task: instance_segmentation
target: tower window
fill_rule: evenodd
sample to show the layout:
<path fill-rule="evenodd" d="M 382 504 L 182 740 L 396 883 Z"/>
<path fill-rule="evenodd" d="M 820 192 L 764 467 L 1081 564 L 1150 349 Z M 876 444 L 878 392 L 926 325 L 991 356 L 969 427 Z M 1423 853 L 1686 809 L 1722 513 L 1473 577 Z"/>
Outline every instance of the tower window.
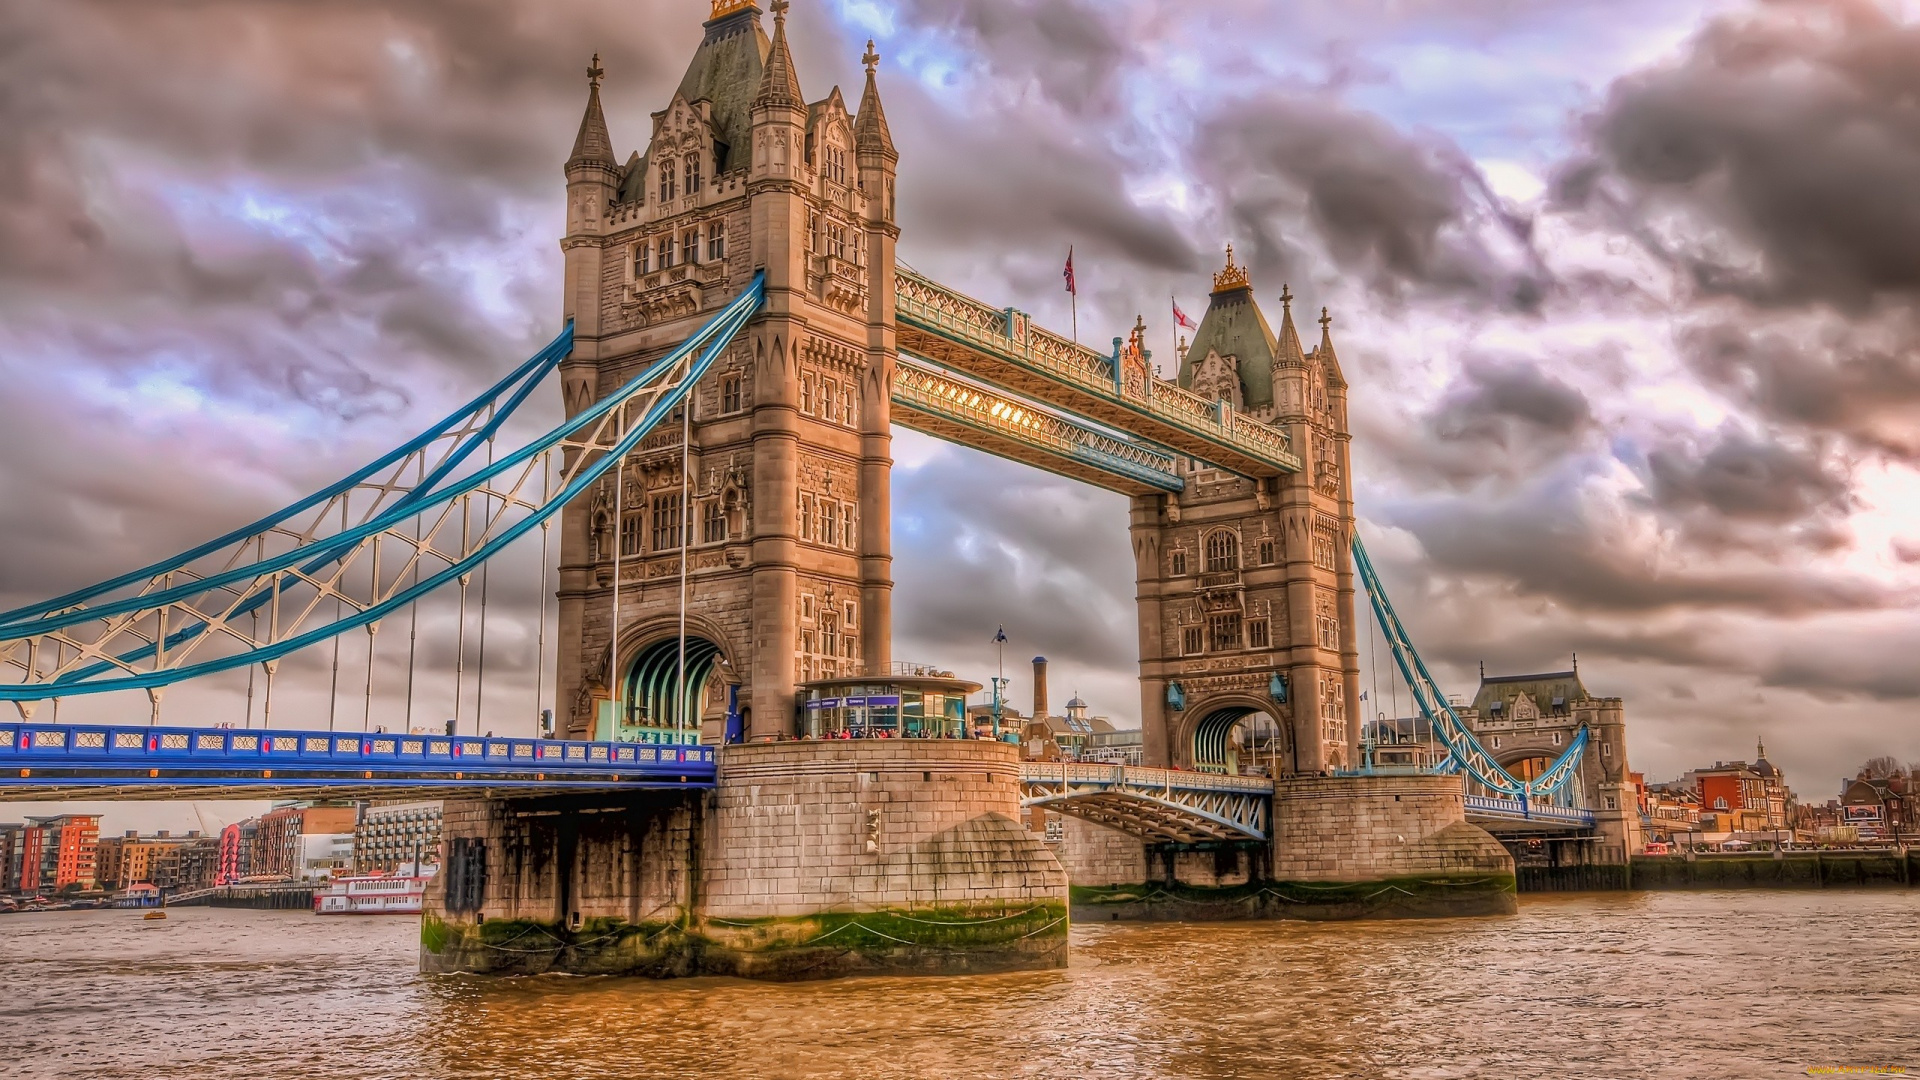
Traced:
<path fill-rule="evenodd" d="M 800 412 L 811 415 L 813 412 L 814 389 L 812 378 L 804 375 L 800 381 Z"/>
<path fill-rule="evenodd" d="M 1260 565 L 1265 566 L 1272 565 L 1275 560 L 1275 548 L 1274 541 L 1270 538 L 1261 538 L 1258 547 L 1258 557 Z"/>
<path fill-rule="evenodd" d="M 829 253 L 835 258 L 843 261 L 847 261 L 847 230 L 845 226 L 836 223 L 829 226 L 828 231 Z"/>
<path fill-rule="evenodd" d="M 645 536 L 644 510 L 634 510 L 623 513 L 621 525 L 620 552 L 623 557 L 637 556 L 642 553 L 642 542 Z"/>
<path fill-rule="evenodd" d="M 838 145 L 828 144 L 825 149 L 825 177 L 830 181 L 842 185 L 846 184 L 846 155 L 844 149 Z"/>
<path fill-rule="evenodd" d="M 844 503 L 841 508 L 842 516 L 842 536 L 844 546 L 852 550 L 856 545 L 855 508 L 852 503 Z"/>
<path fill-rule="evenodd" d="M 706 543 L 716 543 L 725 541 L 727 537 L 726 519 L 718 500 L 710 500 L 703 504 L 703 531 L 702 540 Z"/>
<path fill-rule="evenodd" d="M 664 270 L 674 265 L 675 257 L 675 237 L 671 234 L 667 234 L 660 239 L 660 268 Z"/>
<path fill-rule="evenodd" d="M 1184 549 L 1176 549 L 1171 556 L 1171 574 L 1175 576 L 1183 576 L 1187 574 L 1187 554 Z"/>
<path fill-rule="evenodd" d="M 687 194 L 691 195 L 696 194 L 702 189 L 702 174 L 700 156 L 696 153 L 687 156 L 684 160 L 684 188 Z"/>
<path fill-rule="evenodd" d="M 652 502 L 652 550 L 659 552 L 675 549 L 681 545 L 682 504 L 680 493 L 656 495 Z"/>
<path fill-rule="evenodd" d="M 838 422 L 839 415 L 838 402 L 838 382 L 829 379 L 823 381 L 821 400 L 824 419 L 830 422 Z"/>
<path fill-rule="evenodd" d="M 685 230 L 682 239 L 682 249 L 684 253 L 684 261 L 690 264 L 698 264 L 700 249 L 698 228 Z"/>
<path fill-rule="evenodd" d="M 820 541 L 829 546 L 837 545 L 837 518 L 832 505 L 828 504 L 822 507 L 818 519 L 821 531 Z"/>
<path fill-rule="evenodd" d="M 1182 627 L 1182 655 L 1199 655 L 1204 651 L 1203 628 L 1197 625 Z"/>
<path fill-rule="evenodd" d="M 857 604 L 851 601 L 846 601 L 843 607 L 843 621 L 846 626 L 851 627 L 856 625 Z"/>
<path fill-rule="evenodd" d="M 634 246 L 633 253 L 633 270 L 636 277 L 649 273 L 652 269 L 652 250 L 650 242 L 643 242 Z"/>
<path fill-rule="evenodd" d="M 722 413 L 739 412 L 743 406 L 743 379 L 741 373 L 735 372 L 722 375 L 720 391 Z"/>
<path fill-rule="evenodd" d="M 1208 616 L 1208 633 L 1210 649 L 1217 651 L 1240 649 L 1242 620 L 1238 612 L 1222 612 Z"/>
<path fill-rule="evenodd" d="M 1229 529 L 1220 529 L 1208 535 L 1205 542 L 1206 569 L 1208 573 L 1218 573 L 1237 570 L 1239 561 L 1237 536 Z"/>
<path fill-rule="evenodd" d="M 725 240 L 723 224 L 718 222 L 708 225 L 708 260 L 717 261 L 725 258 Z"/>
<path fill-rule="evenodd" d="M 659 172 L 659 184 L 658 193 L 660 202 L 664 203 L 672 200 L 677 196 L 676 185 L 676 171 L 671 162 L 667 161 L 661 164 Z"/>
<path fill-rule="evenodd" d="M 813 537 L 813 499 L 809 496 L 802 494 L 799 499 L 799 535 L 802 540 L 812 541 Z"/>
<path fill-rule="evenodd" d="M 1269 648 L 1271 644 L 1270 633 L 1270 623 L 1266 618 L 1249 620 L 1246 625 L 1247 629 L 1248 644 L 1250 648 L 1261 649 Z"/>

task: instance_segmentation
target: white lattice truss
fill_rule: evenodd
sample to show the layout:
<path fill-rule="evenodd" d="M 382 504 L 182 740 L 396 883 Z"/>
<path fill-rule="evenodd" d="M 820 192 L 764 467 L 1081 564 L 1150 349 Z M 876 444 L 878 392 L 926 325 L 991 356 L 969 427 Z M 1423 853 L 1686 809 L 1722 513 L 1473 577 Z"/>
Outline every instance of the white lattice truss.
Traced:
<path fill-rule="evenodd" d="M 1152 842 L 1195 843 L 1211 841 L 1267 840 L 1270 830 L 1273 784 L 1271 779 L 1101 764 L 1035 762 L 1022 764 L 1023 807 L 1038 807 L 1069 815 Z"/>

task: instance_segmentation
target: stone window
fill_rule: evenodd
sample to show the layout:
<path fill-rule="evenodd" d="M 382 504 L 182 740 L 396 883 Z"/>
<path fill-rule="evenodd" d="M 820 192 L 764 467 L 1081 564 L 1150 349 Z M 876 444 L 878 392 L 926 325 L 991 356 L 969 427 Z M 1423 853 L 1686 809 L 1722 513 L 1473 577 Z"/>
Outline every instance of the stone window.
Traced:
<path fill-rule="evenodd" d="M 814 392 L 812 377 L 803 375 L 800 381 L 800 399 L 799 406 L 802 413 L 811 415 L 813 411 Z"/>
<path fill-rule="evenodd" d="M 845 626 L 850 627 L 855 626 L 857 621 L 856 617 L 858 608 L 856 603 L 852 601 L 846 601 L 843 606 L 843 621 Z"/>
<path fill-rule="evenodd" d="M 1250 648 L 1261 649 L 1269 648 L 1271 644 L 1270 633 L 1270 623 L 1266 618 L 1248 620 L 1247 625 L 1248 644 Z"/>
<path fill-rule="evenodd" d="M 1198 625 L 1182 627 L 1182 655 L 1199 655 L 1204 651 L 1203 628 Z"/>
<path fill-rule="evenodd" d="M 1234 650 L 1241 647 L 1242 618 L 1239 612 L 1219 612 L 1208 616 L 1207 624 L 1210 649 L 1214 651 Z"/>
<path fill-rule="evenodd" d="M 1615 795 L 1603 795 L 1604 809 L 1611 810 L 1617 809 L 1617 803 Z"/>
<path fill-rule="evenodd" d="M 838 544 L 837 516 L 831 503 L 822 507 L 817 519 L 820 529 L 819 541 L 832 547 Z"/>
<path fill-rule="evenodd" d="M 683 170 L 684 190 L 688 195 L 697 194 L 702 188 L 702 171 L 700 157 L 698 152 L 685 156 Z"/>
<path fill-rule="evenodd" d="M 652 271 L 652 246 L 650 242 L 641 242 L 633 247 L 633 272 L 636 278 Z"/>
<path fill-rule="evenodd" d="M 682 241 L 683 261 L 689 264 L 697 264 L 699 260 L 700 249 L 699 232 L 697 228 L 689 228 L 682 235 Z"/>
<path fill-rule="evenodd" d="M 842 541 L 844 546 L 850 549 L 856 547 L 855 506 L 851 503 L 843 503 L 841 507 L 842 523 Z"/>
<path fill-rule="evenodd" d="M 844 148 L 829 143 L 825 148 L 824 156 L 825 160 L 824 175 L 830 181 L 844 186 L 846 182 L 846 154 Z"/>
<path fill-rule="evenodd" d="M 740 411 L 743 407 L 743 378 L 739 371 L 722 375 L 720 389 L 721 413 L 731 413 Z"/>
<path fill-rule="evenodd" d="M 820 219 L 817 213 L 810 211 L 807 217 L 807 240 L 809 253 L 818 253 L 823 246 Z"/>
<path fill-rule="evenodd" d="M 1501 745 L 1501 737 L 1497 736 L 1493 736 L 1491 742 L 1492 749 L 1499 749 Z"/>
<path fill-rule="evenodd" d="M 1219 529 L 1209 534 L 1205 540 L 1205 564 L 1207 573 L 1218 573 L 1234 571 L 1239 568 L 1238 540 L 1236 535 L 1231 529 Z"/>
<path fill-rule="evenodd" d="M 801 539 L 809 541 L 813 539 L 813 499 L 804 493 L 799 496 L 799 527 L 798 532 Z M 804 602 L 807 608 L 806 615 L 811 617 L 811 600 Z"/>
<path fill-rule="evenodd" d="M 1337 570 L 1338 529 L 1336 521 L 1322 514 L 1314 525 L 1313 538 L 1313 564 L 1322 569 Z"/>
<path fill-rule="evenodd" d="M 1175 576 L 1183 576 L 1187 574 L 1187 552 L 1183 549 L 1176 549 L 1171 556 L 1171 574 Z"/>
<path fill-rule="evenodd" d="M 680 493 L 655 495 L 652 501 L 652 530 L 651 547 L 653 551 L 658 552 L 676 549 L 684 542 L 680 534 L 682 522 L 682 506 Z"/>
<path fill-rule="evenodd" d="M 858 422 L 857 415 L 858 392 L 856 384 L 848 384 L 842 400 L 844 423 L 850 428 L 857 427 Z"/>
<path fill-rule="evenodd" d="M 642 554 L 642 542 L 645 536 L 644 510 L 637 509 L 623 513 L 621 523 L 620 552 L 623 557 L 637 556 Z"/>
<path fill-rule="evenodd" d="M 837 629 L 837 620 L 831 614 L 823 614 L 821 620 L 821 653 L 829 657 L 837 655 L 839 647 Z"/>
<path fill-rule="evenodd" d="M 1556 746 L 1561 744 L 1561 732 L 1553 732 L 1551 735 L 1552 744 Z"/>
<path fill-rule="evenodd" d="M 846 227 L 836 222 L 829 225 L 828 230 L 828 253 L 840 261 L 848 261 L 848 231 Z"/>
<path fill-rule="evenodd" d="M 659 264 L 661 269 L 667 269 L 674 265 L 675 257 L 675 236 L 670 233 L 660 238 L 660 257 Z"/>
<path fill-rule="evenodd" d="M 708 247 L 707 256 L 710 261 L 718 261 L 725 258 L 725 245 L 724 225 L 720 223 L 713 223 L 708 226 Z"/>
<path fill-rule="evenodd" d="M 837 423 L 839 418 L 839 408 L 838 404 L 839 386 L 834 379 L 823 380 L 821 398 L 823 416 L 827 421 Z"/>
<path fill-rule="evenodd" d="M 702 542 L 707 543 L 715 543 L 724 542 L 727 538 L 727 524 L 725 516 L 718 499 L 704 501 L 703 508 Z"/>
<path fill-rule="evenodd" d="M 1274 541 L 1269 537 L 1262 537 L 1258 545 L 1258 561 L 1261 566 L 1271 566 L 1275 561 L 1275 548 Z"/>
<path fill-rule="evenodd" d="M 801 598 L 801 617 L 805 620 L 811 620 L 814 616 L 814 600 L 812 596 L 804 594 Z"/>
<path fill-rule="evenodd" d="M 677 172 L 671 161 L 662 161 L 659 171 L 658 199 L 663 203 L 673 200 L 677 196 L 676 183 L 676 176 Z"/>

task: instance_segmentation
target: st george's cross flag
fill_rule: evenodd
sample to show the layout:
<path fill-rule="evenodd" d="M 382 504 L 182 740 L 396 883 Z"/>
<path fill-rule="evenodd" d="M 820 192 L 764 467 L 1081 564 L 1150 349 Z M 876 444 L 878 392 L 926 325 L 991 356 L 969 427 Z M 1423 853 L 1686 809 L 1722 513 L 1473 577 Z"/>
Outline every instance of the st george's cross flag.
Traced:
<path fill-rule="evenodd" d="M 1176 301 L 1172 301 L 1172 312 L 1175 323 L 1179 327 L 1188 329 L 1197 330 L 1197 326 L 1178 305 Z"/>

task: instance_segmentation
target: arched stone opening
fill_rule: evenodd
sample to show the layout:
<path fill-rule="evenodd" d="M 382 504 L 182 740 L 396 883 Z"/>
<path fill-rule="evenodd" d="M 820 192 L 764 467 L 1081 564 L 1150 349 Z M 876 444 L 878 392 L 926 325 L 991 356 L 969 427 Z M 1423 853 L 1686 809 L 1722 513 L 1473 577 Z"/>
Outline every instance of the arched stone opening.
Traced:
<path fill-rule="evenodd" d="M 1289 724 L 1267 708 L 1244 702 L 1228 701 L 1202 706 L 1194 710 L 1188 741 L 1189 763 L 1196 770 L 1223 774 L 1281 776 L 1296 771 L 1294 744 Z"/>
<path fill-rule="evenodd" d="M 686 732 L 697 740 L 704 714 L 710 710 L 708 699 L 709 682 L 723 654 L 719 645 L 703 637 L 690 635 L 685 639 L 684 682 L 682 678 L 681 638 L 675 637 L 660 638 L 637 651 L 626 668 L 621 687 L 619 741 L 667 742 L 669 733 Z"/>

